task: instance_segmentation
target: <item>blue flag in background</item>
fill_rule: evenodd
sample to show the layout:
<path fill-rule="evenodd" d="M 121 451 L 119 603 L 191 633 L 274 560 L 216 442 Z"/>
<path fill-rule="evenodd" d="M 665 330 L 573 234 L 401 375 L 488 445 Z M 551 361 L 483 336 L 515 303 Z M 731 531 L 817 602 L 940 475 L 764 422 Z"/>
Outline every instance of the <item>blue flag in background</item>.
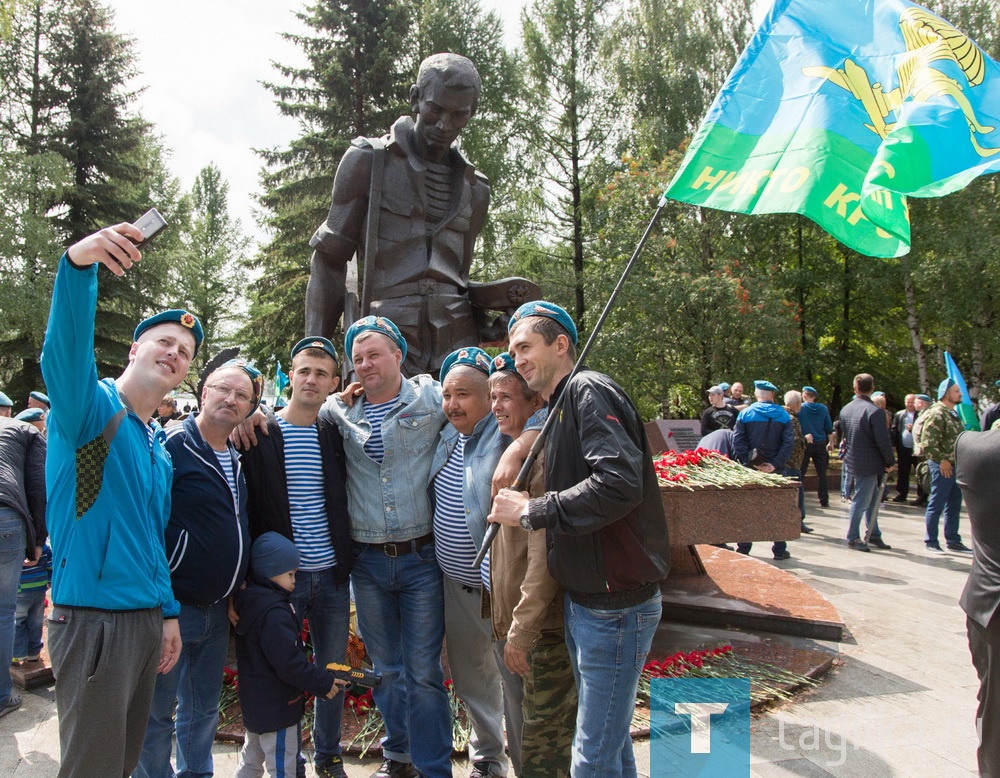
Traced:
<path fill-rule="evenodd" d="M 965 187 L 975 176 L 1000 171 L 1000 66 L 950 22 L 907 0 L 776 0 L 713 103 L 664 197 L 727 211 L 751 214 L 798 212 L 810 218 L 847 246 L 874 257 L 896 257 L 909 251 L 910 229 L 907 196 L 938 197 Z"/>
<path fill-rule="evenodd" d="M 283 372 L 279 360 L 276 364 L 276 374 L 275 378 L 276 394 L 279 398 L 282 394 L 284 389 L 290 382 L 288 375 L 284 372 Z"/>
<path fill-rule="evenodd" d="M 963 377 L 952 357 L 948 352 L 944 352 L 944 357 L 948 378 L 954 381 L 961 391 L 962 395 L 962 401 L 956 408 L 967 430 L 980 431 L 980 427 L 975 408 Z"/>

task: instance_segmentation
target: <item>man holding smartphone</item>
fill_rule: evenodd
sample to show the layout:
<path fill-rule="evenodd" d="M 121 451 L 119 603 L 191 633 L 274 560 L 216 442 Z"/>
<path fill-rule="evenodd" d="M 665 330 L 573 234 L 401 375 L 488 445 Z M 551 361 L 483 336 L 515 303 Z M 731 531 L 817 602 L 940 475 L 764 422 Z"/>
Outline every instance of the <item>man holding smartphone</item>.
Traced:
<path fill-rule="evenodd" d="M 163 430 L 151 419 L 161 399 L 183 381 L 204 337 L 198 318 L 183 310 L 166 310 L 138 323 L 124 373 L 116 379 L 98 379 L 94 347 L 94 321 L 97 305 L 98 265 L 104 264 L 115 276 L 124 276 L 141 257 L 136 245 L 145 235 L 134 225 L 122 223 L 90 235 L 69 248 L 59 262 L 40 367 L 54 408 L 49 415 L 47 517 L 53 552 L 52 608 L 48 629 L 56 686 L 61 752 L 60 776 L 126 776 L 135 768 L 141 751 L 157 671 L 167 673 L 180 657 L 179 606 L 172 593 L 164 543 L 172 475 Z"/>

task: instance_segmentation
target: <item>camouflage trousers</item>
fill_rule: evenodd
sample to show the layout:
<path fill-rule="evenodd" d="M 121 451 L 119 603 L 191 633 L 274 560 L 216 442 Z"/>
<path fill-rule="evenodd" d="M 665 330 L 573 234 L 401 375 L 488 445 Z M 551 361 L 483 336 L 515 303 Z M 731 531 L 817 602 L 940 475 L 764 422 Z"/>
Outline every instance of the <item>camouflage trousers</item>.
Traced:
<path fill-rule="evenodd" d="M 575 728 L 577 705 L 577 691 L 567 648 L 562 635 L 543 635 L 539 642 L 529 653 L 530 672 L 521 678 L 523 691 L 522 706 L 523 720 L 521 754 L 522 762 L 521 778 L 566 778 L 570 773 L 572 745 Z"/>

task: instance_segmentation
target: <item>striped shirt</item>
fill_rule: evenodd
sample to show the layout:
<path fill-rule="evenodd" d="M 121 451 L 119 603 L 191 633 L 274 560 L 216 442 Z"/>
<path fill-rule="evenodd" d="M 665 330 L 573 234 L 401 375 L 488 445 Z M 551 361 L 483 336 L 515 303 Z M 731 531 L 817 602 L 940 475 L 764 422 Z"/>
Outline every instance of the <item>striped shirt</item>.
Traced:
<path fill-rule="evenodd" d="M 438 563 L 445 574 L 462 585 L 478 588 L 482 585 L 480 571 L 471 567 L 478 553 L 466 522 L 466 511 L 463 498 L 464 482 L 464 447 L 470 436 L 460 434 L 454 449 L 445 465 L 434 479 L 435 507 L 433 521 L 435 548 Z"/>
<path fill-rule="evenodd" d="M 373 460 L 381 464 L 385 453 L 381 430 L 384 419 L 393 406 L 398 402 L 398 395 L 391 400 L 378 404 L 371 404 L 365 401 L 364 408 L 365 419 L 371 424 L 371 434 L 364 446 L 365 453 Z"/>
<path fill-rule="evenodd" d="M 305 571 L 318 571 L 327 569 L 335 565 L 336 561 L 325 504 L 325 481 L 321 458 L 317 426 L 297 426 L 289 423 L 279 416 L 277 420 L 283 437 L 287 488 L 288 492 L 293 539 L 300 555 L 299 569 Z"/>
<path fill-rule="evenodd" d="M 46 543 L 43 547 L 41 556 L 36 565 L 23 565 L 19 583 L 18 593 L 36 592 L 40 590 L 43 594 L 51 581 L 52 563 L 52 555 L 50 546 Z"/>
<path fill-rule="evenodd" d="M 237 497 L 237 487 L 232 457 L 228 449 L 221 451 L 213 450 L 218 460 L 235 500 Z"/>

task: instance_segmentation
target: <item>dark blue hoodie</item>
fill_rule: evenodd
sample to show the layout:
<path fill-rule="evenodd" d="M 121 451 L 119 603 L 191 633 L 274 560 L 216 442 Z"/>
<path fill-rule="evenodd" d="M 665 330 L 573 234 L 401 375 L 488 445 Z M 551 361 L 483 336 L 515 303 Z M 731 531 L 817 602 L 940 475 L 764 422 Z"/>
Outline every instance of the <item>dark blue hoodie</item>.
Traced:
<path fill-rule="evenodd" d="M 824 404 L 815 402 L 804 402 L 799 410 L 798 417 L 802 430 L 803 435 L 812 434 L 814 443 L 821 443 L 826 441 L 828 437 L 833 431 L 832 421 L 828 409 Z"/>
<path fill-rule="evenodd" d="M 778 473 L 785 468 L 794 447 L 794 429 L 789 413 L 781 406 L 772 402 L 756 402 L 738 414 L 735 427 L 734 446 L 734 455 L 737 460 L 746 464 L 751 450 L 758 449 L 763 455 L 765 461 L 773 465 Z"/>
<path fill-rule="evenodd" d="M 334 683 L 334 675 L 308 661 L 300 635 L 301 623 L 289 600 L 289 594 L 268 579 L 261 579 L 252 573 L 249 585 L 235 594 L 235 605 L 240 617 L 236 627 L 236 650 L 238 673 L 238 693 L 244 724 L 247 730 L 259 734 L 278 731 L 297 724 L 303 717 L 306 691 L 320 697 L 328 694 Z"/>

